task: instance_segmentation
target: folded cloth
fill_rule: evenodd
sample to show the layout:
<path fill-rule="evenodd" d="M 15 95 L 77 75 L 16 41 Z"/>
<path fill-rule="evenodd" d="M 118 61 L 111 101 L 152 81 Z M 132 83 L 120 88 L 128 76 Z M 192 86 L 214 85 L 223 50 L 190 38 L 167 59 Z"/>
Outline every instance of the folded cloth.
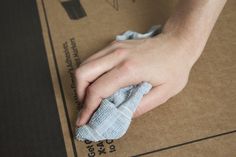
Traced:
<path fill-rule="evenodd" d="M 120 89 L 110 96 L 106 98 L 101 101 L 100 105 L 87 124 L 80 127 L 76 129 L 75 134 L 75 138 L 82 141 L 86 140 L 93 141 L 97 141 L 109 139 L 117 139 L 123 136 L 126 132 L 131 122 L 132 117 L 137 107 L 144 95 L 148 93 L 152 87 L 151 83 L 145 82 L 141 82 L 141 83 L 123 88 Z M 128 31 L 121 35 L 116 36 L 116 40 L 120 41 L 132 39 L 142 39 L 154 36 L 160 33 L 160 26 L 153 26 L 147 33 L 143 34 L 131 31 Z"/>

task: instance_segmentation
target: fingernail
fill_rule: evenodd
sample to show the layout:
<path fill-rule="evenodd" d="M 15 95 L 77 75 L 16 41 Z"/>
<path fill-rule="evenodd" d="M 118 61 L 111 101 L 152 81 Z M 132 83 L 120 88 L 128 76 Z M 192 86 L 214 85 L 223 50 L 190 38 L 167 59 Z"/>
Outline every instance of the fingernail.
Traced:
<path fill-rule="evenodd" d="M 79 127 L 83 125 L 81 121 L 79 120 L 81 119 L 77 119 L 76 126 Z"/>

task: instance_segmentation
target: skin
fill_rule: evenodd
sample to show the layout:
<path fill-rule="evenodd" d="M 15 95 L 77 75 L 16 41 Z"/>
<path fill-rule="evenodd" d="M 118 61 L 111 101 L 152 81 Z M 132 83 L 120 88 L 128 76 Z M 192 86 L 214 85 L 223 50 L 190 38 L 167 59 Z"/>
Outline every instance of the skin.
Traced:
<path fill-rule="evenodd" d="M 146 81 L 152 84 L 153 86 L 152 90 L 146 95 L 145 95 L 134 114 L 135 118 L 147 112 L 164 103 L 170 98 L 179 93 L 187 84 L 190 72 L 192 67 L 199 57 L 203 50 L 212 29 L 216 21 L 226 2 L 226 0 L 180 0 L 173 15 L 168 19 L 161 34 L 153 38 L 143 39 L 141 40 L 115 41 L 103 49 L 86 59 L 78 68 L 75 73 L 77 85 L 77 92 L 79 100 L 83 103 L 83 107 L 76 122 L 77 127 L 78 127 L 87 123 L 94 112 L 99 106 L 102 99 L 111 95 L 118 89 L 132 84 L 136 84 L 142 81 Z"/>

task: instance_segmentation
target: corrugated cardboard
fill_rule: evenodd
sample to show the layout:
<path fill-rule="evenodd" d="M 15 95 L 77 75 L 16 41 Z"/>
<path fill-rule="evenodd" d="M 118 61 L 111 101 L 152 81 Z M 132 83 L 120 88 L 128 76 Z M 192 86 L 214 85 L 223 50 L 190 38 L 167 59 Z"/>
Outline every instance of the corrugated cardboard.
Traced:
<path fill-rule="evenodd" d="M 37 0 L 38 7 L 47 54 L 49 64 L 56 98 L 65 145 L 68 156 L 140 156 L 144 155 L 153 156 L 175 156 L 175 152 L 180 156 L 200 155 L 203 156 L 232 156 L 236 154 L 235 134 L 236 130 L 236 75 L 235 71 L 236 67 L 235 41 L 236 37 L 236 31 L 234 18 L 236 13 L 235 8 L 235 1 L 229 1 L 216 25 L 205 49 L 203 54 L 192 70 L 189 81 L 186 88 L 179 94 L 164 104 L 139 118 L 134 120 L 126 135 L 120 139 L 115 141 L 109 140 L 95 143 L 90 141 L 82 142 L 73 139 L 74 125 L 77 113 L 78 105 L 75 88 L 75 81 L 73 72 L 79 64 L 82 61 L 114 40 L 115 35 L 119 34 L 129 29 L 140 32 L 144 32 L 151 26 L 155 24 L 163 24 L 167 19 L 174 8 L 175 2 L 166 0 L 82 0 L 75 3 L 82 11 L 72 16 L 65 4 L 68 0 Z M 226 148 L 220 145 L 225 143 L 230 146 Z M 74 5 L 69 4 L 69 8 Z"/>

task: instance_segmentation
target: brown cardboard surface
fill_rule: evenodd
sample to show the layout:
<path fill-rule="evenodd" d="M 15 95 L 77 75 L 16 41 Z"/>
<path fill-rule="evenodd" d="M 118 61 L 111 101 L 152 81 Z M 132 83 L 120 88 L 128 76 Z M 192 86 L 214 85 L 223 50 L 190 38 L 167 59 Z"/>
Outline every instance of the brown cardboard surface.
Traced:
<path fill-rule="evenodd" d="M 236 152 L 235 148 L 236 138 L 236 134 L 230 134 L 232 135 L 223 136 L 203 141 L 202 141 L 199 143 L 192 143 L 188 145 L 180 146 L 179 147 L 154 153 L 146 154 L 145 153 L 145 157 L 157 157 L 155 156 L 162 157 L 196 157 L 194 156 L 201 157 L 227 157 L 231 157 L 235 156 Z"/>
<path fill-rule="evenodd" d="M 88 142 L 81 142 L 73 139 L 74 125 L 77 113 L 77 102 L 75 90 L 75 84 L 73 76 L 73 71 L 78 65 L 82 61 L 111 42 L 116 35 L 130 29 L 140 32 L 144 32 L 151 26 L 155 24 L 163 24 L 170 14 L 175 3 L 173 1 L 155 0 L 122 0 L 118 1 L 106 0 L 81 0 L 81 3 L 86 13 L 86 16 L 77 20 L 71 20 L 59 0 L 37 0 L 38 7 L 42 28 L 55 94 L 59 114 L 68 156 L 110 156 L 133 156 L 185 142 L 212 136 L 228 132 L 235 133 L 236 127 L 236 72 L 235 74 L 236 64 L 235 44 L 236 34 L 235 22 L 233 19 L 236 15 L 235 7 L 236 3 L 232 0 L 227 3 L 214 29 L 203 54 L 192 70 L 187 87 L 179 94 L 161 106 L 139 118 L 134 120 L 126 135 L 121 139 L 113 141 L 104 141 L 96 143 Z M 218 149 L 217 139 L 209 142 L 198 143 L 200 149 L 204 149 L 216 144 Z M 235 141 L 236 136 L 231 134 L 232 140 L 221 138 L 223 142 L 229 143 L 232 147 L 229 147 L 228 153 L 234 153 L 229 149 L 236 146 Z M 191 151 L 196 154 L 195 148 L 189 145 L 189 149 L 180 149 L 180 151 Z M 154 152 L 151 156 L 155 156 Z"/>

